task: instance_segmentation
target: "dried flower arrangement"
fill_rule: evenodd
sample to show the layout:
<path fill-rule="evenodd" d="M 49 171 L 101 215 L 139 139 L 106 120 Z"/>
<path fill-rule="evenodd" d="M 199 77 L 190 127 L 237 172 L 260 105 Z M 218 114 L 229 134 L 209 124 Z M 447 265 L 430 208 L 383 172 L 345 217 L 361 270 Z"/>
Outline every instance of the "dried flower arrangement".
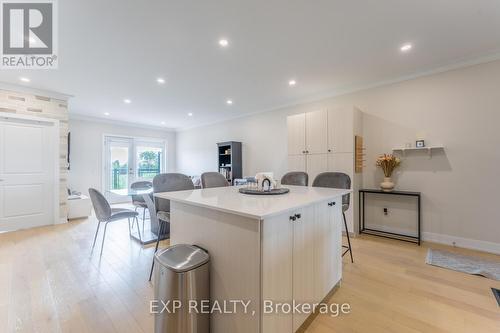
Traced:
<path fill-rule="evenodd" d="M 392 174 L 395 168 L 396 168 L 401 164 L 401 160 L 397 157 L 391 154 L 384 154 L 380 156 L 379 156 L 376 161 L 376 166 L 380 167 L 383 170 L 385 177 L 391 177 Z"/>

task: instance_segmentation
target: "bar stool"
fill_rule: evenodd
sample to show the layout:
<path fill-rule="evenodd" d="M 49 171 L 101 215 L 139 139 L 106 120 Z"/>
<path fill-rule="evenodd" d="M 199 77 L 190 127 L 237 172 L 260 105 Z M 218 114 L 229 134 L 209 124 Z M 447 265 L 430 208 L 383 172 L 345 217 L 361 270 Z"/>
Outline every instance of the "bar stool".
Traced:
<path fill-rule="evenodd" d="M 145 197 L 145 201 L 149 209 L 152 223 L 154 224 L 158 223 L 158 236 L 156 244 L 155 253 L 158 249 L 160 239 L 162 234 L 170 234 L 170 200 L 159 198 L 154 198 L 154 202 Z M 178 173 L 165 173 L 157 175 L 153 178 L 153 193 L 176 191 L 195 189 L 192 180 L 186 175 Z M 154 265 L 154 255 L 153 258 L 149 280 L 151 281 Z"/>
<path fill-rule="evenodd" d="M 351 179 L 347 174 L 338 172 L 324 172 L 317 175 L 313 182 L 312 187 L 326 187 L 330 188 L 351 189 Z M 350 254 L 352 264 L 354 262 L 353 257 L 352 250 L 349 233 L 347 226 L 345 212 L 349 209 L 350 203 L 350 193 L 342 196 L 342 212 L 346 233 L 348 244 L 347 246 L 343 245 L 342 246 L 345 250 L 342 255 L 342 257 L 349 252 Z"/>
<path fill-rule="evenodd" d="M 308 186 L 308 174 L 305 172 L 297 171 L 293 171 L 295 172 L 289 172 L 284 175 L 281 179 L 281 184 L 284 185 L 306 186 Z"/>

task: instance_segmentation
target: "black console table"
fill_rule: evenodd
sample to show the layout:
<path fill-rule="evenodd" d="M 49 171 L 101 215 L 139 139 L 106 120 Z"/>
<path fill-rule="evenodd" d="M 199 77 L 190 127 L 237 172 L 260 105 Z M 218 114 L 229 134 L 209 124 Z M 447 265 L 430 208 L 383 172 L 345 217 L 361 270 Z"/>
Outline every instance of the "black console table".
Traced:
<path fill-rule="evenodd" d="M 415 243 L 420 245 L 421 241 L 421 192 L 396 191 L 386 192 L 381 190 L 373 189 L 359 189 L 359 215 L 360 233 L 363 233 L 383 237 L 405 241 Z M 408 235 L 395 233 L 373 229 L 367 228 L 365 226 L 365 194 L 367 193 L 387 195 L 408 196 L 417 197 L 417 236 Z"/>

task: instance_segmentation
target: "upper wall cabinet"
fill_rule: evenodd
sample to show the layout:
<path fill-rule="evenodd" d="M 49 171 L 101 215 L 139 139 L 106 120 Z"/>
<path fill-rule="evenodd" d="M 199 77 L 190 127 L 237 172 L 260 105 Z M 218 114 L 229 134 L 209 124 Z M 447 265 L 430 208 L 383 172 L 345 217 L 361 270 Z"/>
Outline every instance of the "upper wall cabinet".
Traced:
<path fill-rule="evenodd" d="M 290 116 L 287 118 L 288 138 L 288 155 L 312 154 L 325 153 L 327 152 L 328 139 L 328 130 L 327 111 L 319 111 L 306 113 Z"/>
<path fill-rule="evenodd" d="M 295 155 L 304 154 L 306 150 L 306 135 L 305 130 L 306 114 L 299 114 L 287 117 L 288 141 L 288 155 Z"/>
<path fill-rule="evenodd" d="M 311 154 L 315 154 L 326 153 L 327 151 L 328 124 L 327 119 L 327 111 L 316 111 L 312 112 L 306 113 L 306 124 L 306 153 Z"/>
<path fill-rule="evenodd" d="M 328 152 L 335 153 L 339 153 L 354 152 L 354 116 L 352 110 L 344 108 L 328 109 Z"/>

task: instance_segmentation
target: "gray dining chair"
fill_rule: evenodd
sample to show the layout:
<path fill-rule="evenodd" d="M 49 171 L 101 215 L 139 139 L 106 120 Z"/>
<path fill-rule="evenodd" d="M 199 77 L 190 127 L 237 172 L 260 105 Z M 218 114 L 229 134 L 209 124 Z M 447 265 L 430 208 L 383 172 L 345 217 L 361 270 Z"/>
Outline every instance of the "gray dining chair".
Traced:
<path fill-rule="evenodd" d="M 348 174 L 337 172 L 324 172 L 317 175 L 313 182 L 312 187 L 326 187 L 330 188 L 351 189 L 351 180 Z M 343 245 L 343 248 L 347 250 L 341 255 L 344 256 L 348 251 L 350 254 L 351 261 L 353 264 L 353 258 L 352 249 L 350 241 L 349 231 L 348 231 L 345 213 L 349 208 L 350 204 L 350 194 L 342 195 L 342 211 L 344 223 L 348 244 L 348 246 Z"/>
<path fill-rule="evenodd" d="M 146 214 L 147 206 L 142 195 L 131 195 L 132 203 L 135 207 L 135 211 L 136 211 L 141 208 L 143 209 L 142 220 L 142 225 L 143 235 L 144 233 L 145 220 Z M 147 190 L 152 189 L 153 185 L 151 181 L 136 181 L 129 186 L 133 190 Z"/>
<path fill-rule="evenodd" d="M 177 173 L 165 173 L 157 175 L 153 179 L 153 193 L 169 192 L 173 191 L 190 190 L 194 189 L 194 185 L 191 178 L 183 174 Z M 155 207 L 158 229 L 157 247 L 161 238 L 162 234 L 169 233 L 170 225 L 170 200 L 154 197 L 154 207 Z M 150 275 L 150 281 L 154 265 L 154 255 Z M 152 216 L 151 212 L 149 216 Z"/>
<path fill-rule="evenodd" d="M 111 222 L 117 221 L 119 220 L 128 219 L 129 235 L 131 235 L 131 226 L 130 219 L 136 222 L 138 231 L 139 238 L 141 241 L 141 236 L 137 216 L 138 216 L 138 212 L 132 210 L 121 208 L 112 208 L 107 200 L 102 193 L 95 189 L 89 187 L 89 194 L 94 208 L 98 223 L 93 243 L 91 253 L 94 249 L 97 237 L 101 223 L 104 223 L 104 230 L 100 254 L 102 257 L 103 248 L 106 235 L 107 225 Z"/>
<path fill-rule="evenodd" d="M 153 271 L 154 267 L 154 255 L 158 251 L 159 243 L 161 239 L 162 235 L 169 235 L 170 230 L 170 226 L 168 222 L 158 219 L 156 212 L 156 208 L 152 196 L 146 195 L 144 198 L 146 204 L 150 215 L 150 219 L 151 223 L 157 225 L 158 227 L 157 239 L 155 248 L 153 256 L 153 260 L 149 277 L 149 281 L 151 281 Z"/>
<path fill-rule="evenodd" d="M 305 172 L 297 171 L 293 171 L 295 172 L 289 172 L 284 175 L 281 179 L 281 184 L 284 185 L 306 186 L 308 186 L 308 174 Z"/>
<path fill-rule="evenodd" d="M 229 186 L 229 183 L 225 177 L 221 174 L 217 172 L 206 172 L 201 175 L 201 180 L 202 188 L 207 188 L 224 187 Z"/>

